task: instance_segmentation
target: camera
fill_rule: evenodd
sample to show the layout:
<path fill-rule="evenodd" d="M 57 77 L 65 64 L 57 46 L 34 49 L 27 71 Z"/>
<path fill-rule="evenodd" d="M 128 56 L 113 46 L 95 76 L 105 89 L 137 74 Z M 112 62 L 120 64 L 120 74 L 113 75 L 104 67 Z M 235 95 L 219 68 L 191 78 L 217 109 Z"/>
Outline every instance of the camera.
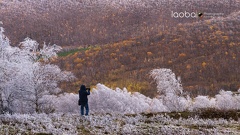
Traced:
<path fill-rule="evenodd" d="M 86 88 L 86 90 L 90 91 L 90 88 Z"/>

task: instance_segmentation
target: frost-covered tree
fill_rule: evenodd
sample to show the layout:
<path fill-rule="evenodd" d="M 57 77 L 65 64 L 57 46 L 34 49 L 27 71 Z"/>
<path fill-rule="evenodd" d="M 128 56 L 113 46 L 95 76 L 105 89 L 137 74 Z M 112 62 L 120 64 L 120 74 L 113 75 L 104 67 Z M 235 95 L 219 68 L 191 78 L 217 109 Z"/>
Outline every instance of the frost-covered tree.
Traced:
<path fill-rule="evenodd" d="M 186 110 L 189 106 L 190 102 L 190 98 L 187 98 L 183 97 L 183 89 L 181 83 L 180 77 L 176 78 L 175 74 L 170 70 L 172 69 L 160 68 L 162 69 L 157 69 L 151 70 L 150 75 L 156 82 L 157 84 L 157 89 L 160 96 L 159 98 L 162 99 L 163 103 L 168 109 L 170 111 L 181 111 Z"/>
<path fill-rule="evenodd" d="M 36 41 L 29 38 L 25 38 L 23 42 L 21 42 L 19 46 L 20 46 L 21 50 L 21 55 L 22 55 L 29 59 L 29 62 L 37 62 L 41 60 L 45 61 L 45 62 L 50 60 L 52 58 L 56 57 L 58 52 L 62 49 L 60 46 L 55 45 L 55 44 L 51 46 L 52 45 L 46 45 L 44 42 L 43 47 L 44 48 L 39 48 L 39 44 Z"/>
<path fill-rule="evenodd" d="M 64 71 L 61 71 L 61 70 L 58 66 L 48 63 L 49 59 L 50 59 L 55 56 L 56 56 L 56 52 L 57 52 L 61 49 L 60 47 L 55 45 L 51 46 L 48 46 L 44 44 L 42 49 L 39 49 L 39 44 L 35 41 L 28 38 L 27 37 L 24 41 L 20 43 L 21 51 L 22 55 L 23 55 L 28 58 L 29 62 L 23 70 L 22 75 L 19 76 L 23 78 L 24 78 L 25 82 L 25 84 L 24 82 L 25 87 L 23 91 L 25 98 L 24 98 L 27 103 L 28 101 L 29 107 L 34 108 L 35 113 L 36 112 L 44 112 L 46 109 L 45 105 L 49 106 L 50 102 L 45 102 L 48 100 L 42 100 L 43 98 L 46 99 L 47 94 L 48 95 L 52 95 L 56 94 L 60 92 L 60 90 L 58 87 L 58 83 L 62 81 L 66 81 L 70 80 L 74 78 L 72 73 Z M 44 62 L 39 62 L 39 61 L 43 61 Z M 26 98 L 26 96 L 28 97 L 30 98 Z"/>
<path fill-rule="evenodd" d="M 1 113 L 7 107 L 16 112 L 42 112 L 49 109 L 49 103 L 47 99 L 48 95 L 52 95 L 57 94 L 60 90 L 57 86 L 59 82 L 64 81 L 68 81 L 74 78 L 73 74 L 69 72 L 63 71 L 57 66 L 49 63 L 50 59 L 54 57 L 61 48 L 56 45 L 52 45 L 52 46 L 44 44 L 42 49 L 40 48 L 38 43 L 30 38 L 26 38 L 23 42 L 20 43 L 20 47 L 11 47 L 8 39 L 4 36 L 3 32 L 3 28 L 1 28 L 0 35 L 0 73 L 0 105 Z"/>
<path fill-rule="evenodd" d="M 62 81 L 66 81 L 72 78 L 72 74 L 68 72 L 64 72 L 59 69 L 60 68 L 55 65 L 39 63 L 35 63 L 28 69 L 29 75 L 24 77 L 27 82 L 25 82 L 25 88 L 22 92 L 25 94 L 23 95 L 31 98 L 25 98 L 29 103 L 29 107 L 31 104 L 34 109 L 35 107 L 35 112 L 40 112 L 45 111 L 40 108 L 44 108 L 44 106 L 48 104 L 46 101 L 41 100 L 44 96 L 49 95 L 54 95 L 60 92 L 59 88 L 58 88 L 57 84 Z"/>
<path fill-rule="evenodd" d="M 160 69 L 155 69 L 150 72 L 150 76 L 156 81 L 157 85 L 157 89 L 159 94 L 168 95 L 166 94 L 171 93 L 178 96 L 182 94 L 183 93 L 183 89 L 181 83 L 180 77 L 176 78 L 175 74 L 171 71 L 171 69 L 162 68 Z"/>
<path fill-rule="evenodd" d="M 0 28 L 0 112 L 3 113 L 4 111 L 8 111 L 6 109 L 5 103 L 6 104 L 4 97 L 4 93 L 8 87 L 11 83 L 13 78 L 17 76 L 16 75 L 19 70 L 19 62 L 20 62 L 18 58 L 14 57 L 15 56 L 17 55 L 17 50 L 16 48 L 12 48 L 10 45 L 8 38 L 3 34 L 4 30 L 3 28 Z"/>

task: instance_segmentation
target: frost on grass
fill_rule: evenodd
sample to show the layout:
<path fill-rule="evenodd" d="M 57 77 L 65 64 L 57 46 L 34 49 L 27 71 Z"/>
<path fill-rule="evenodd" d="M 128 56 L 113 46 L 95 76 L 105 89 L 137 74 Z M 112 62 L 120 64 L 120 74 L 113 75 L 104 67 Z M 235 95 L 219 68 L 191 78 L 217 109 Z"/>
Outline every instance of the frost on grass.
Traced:
<path fill-rule="evenodd" d="M 8 134 L 23 133 L 28 134 L 41 133 L 58 135 L 59 134 L 69 134 L 73 135 L 82 134 L 134 134 L 138 135 L 143 134 L 174 134 L 213 134 L 226 135 L 228 134 L 235 135 L 239 134 L 239 124 L 237 121 L 220 119 L 217 120 L 193 118 L 183 119 L 175 119 L 171 118 L 167 115 L 163 114 L 155 114 L 148 117 L 143 114 L 129 115 L 117 114 L 95 113 L 87 117 L 82 117 L 77 114 L 50 114 L 49 115 L 43 114 L 24 114 L 4 115 L 0 115 L 0 134 Z"/>

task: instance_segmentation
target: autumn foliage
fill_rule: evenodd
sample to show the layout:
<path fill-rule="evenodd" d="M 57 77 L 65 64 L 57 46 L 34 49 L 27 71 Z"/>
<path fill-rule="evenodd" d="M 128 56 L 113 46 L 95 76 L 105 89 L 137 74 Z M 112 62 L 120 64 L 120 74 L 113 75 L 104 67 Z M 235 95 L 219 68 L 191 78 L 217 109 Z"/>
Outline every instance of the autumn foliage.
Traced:
<path fill-rule="evenodd" d="M 75 87 L 70 87 L 72 84 L 67 85 L 68 90 L 73 90 L 82 83 L 94 85 L 100 82 L 112 87 L 126 87 L 130 90 L 135 91 L 139 91 L 147 95 L 153 96 L 155 93 L 150 90 L 155 88 L 155 84 L 150 84 L 149 71 L 157 67 L 173 69 L 177 76 L 181 76 L 183 87 L 193 95 L 201 94 L 205 95 L 206 94 L 214 95 L 221 89 L 236 91 L 240 87 L 239 67 L 240 61 L 239 57 L 240 47 L 239 41 L 240 31 L 239 19 L 235 16 L 239 16 L 239 12 L 232 14 L 225 18 L 214 19 L 190 24 L 180 24 L 176 27 L 170 30 L 166 30 L 156 35 L 145 37 L 133 38 L 119 42 L 102 46 L 93 46 L 81 49 L 77 52 L 66 57 L 60 57 L 57 63 L 65 63 L 63 64 L 59 64 L 60 67 L 71 71 L 78 77 L 79 81 L 75 83 Z"/>
<path fill-rule="evenodd" d="M 61 46 L 66 50 L 58 55 L 63 56 L 55 62 L 64 70 L 72 71 L 78 78 L 74 83 L 61 83 L 61 87 L 66 91 L 76 91 L 80 84 L 84 83 L 93 86 L 100 82 L 111 87 L 126 87 L 131 91 L 137 91 L 153 97 L 156 93 L 150 90 L 154 89 L 156 84 L 152 83 L 149 77 L 149 71 L 156 68 L 167 68 L 172 69 L 177 76 L 181 76 L 183 87 L 194 95 L 199 94 L 214 94 L 222 88 L 226 90 L 236 90 L 240 87 L 239 80 L 239 45 L 239 12 L 238 12 L 240 5 L 239 0 L 221 1 L 217 0 L 205 1 L 186 0 L 178 1 L 154 1 L 142 0 L 142 2 L 137 3 L 125 0 L 120 3 L 114 0 L 73 0 L 63 1 L 59 0 L 45 1 L 35 0 L 33 3 L 26 0 L 16 1 L 1 0 L 0 3 L 0 19 L 12 44 L 16 45 L 26 37 L 34 38 L 39 42 L 53 43 Z M 212 13 L 222 12 L 224 15 L 218 18 L 177 19 L 170 16 L 171 11 L 183 11 L 185 10 L 194 11 L 202 11 Z"/>

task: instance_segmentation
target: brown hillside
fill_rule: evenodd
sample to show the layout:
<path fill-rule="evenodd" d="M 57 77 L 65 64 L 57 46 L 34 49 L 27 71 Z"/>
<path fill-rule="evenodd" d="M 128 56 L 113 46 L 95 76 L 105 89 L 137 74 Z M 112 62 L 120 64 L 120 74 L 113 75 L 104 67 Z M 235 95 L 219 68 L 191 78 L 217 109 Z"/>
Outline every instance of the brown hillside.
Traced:
<path fill-rule="evenodd" d="M 221 89 L 236 91 L 240 86 L 240 55 L 240 25 L 239 20 L 240 12 L 236 12 L 225 18 L 212 19 L 189 24 L 180 24 L 175 27 L 168 29 L 156 35 L 147 36 L 139 38 L 134 38 L 111 44 L 80 49 L 78 52 L 66 57 L 60 57 L 56 63 L 63 69 L 70 70 L 77 76 L 78 80 L 73 84 L 62 84 L 62 86 L 66 91 L 76 90 L 79 85 L 83 83 L 90 85 L 94 85 L 97 83 L 102 83 L 114 87 L 118 86 L 122 87 L 126 86 L 131 91 L 139 91 L 149 96 L 155 96 L 155 85 L 149 77 L 149 71 L 155 68 L 170 68 L 179 76 L 181 76 L 184 89 L 188 91 L 193 95 L 200 94 L 214 94 Z"/>

